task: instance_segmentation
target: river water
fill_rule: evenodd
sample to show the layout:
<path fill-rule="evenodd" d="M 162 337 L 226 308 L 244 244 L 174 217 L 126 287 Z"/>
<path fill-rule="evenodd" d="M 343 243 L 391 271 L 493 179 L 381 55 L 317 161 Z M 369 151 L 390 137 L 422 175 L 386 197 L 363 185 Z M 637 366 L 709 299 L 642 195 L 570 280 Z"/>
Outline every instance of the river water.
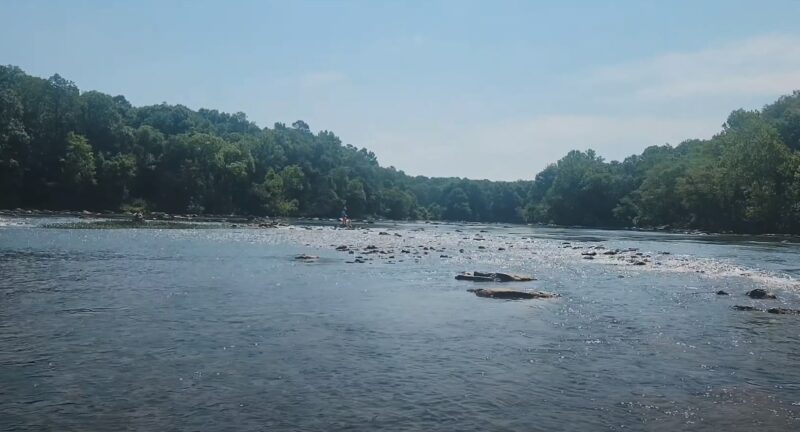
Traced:
<path fill-rule="evenodd" d="M 800 429 L 800 315 L 777 315 L 759 311 L 735 311 L 732 306 L 800 308 L 800 244 L 781 237 L 700 236 L 637 232 L 466 225 L 403 224 L 360 230 L 337 230 L 330 227 L 238 228 L 179 230 L 100 230 L 44 228 L 45 219 L 7 219 L 0 221 L 0 430 L 171 430 L 236 431 L 428 430 L 491 431 L 624 430 L 775 431 Z M 476 284 L 453 279 L 457 271 L 501 271 L 534 275 L 538 281 L 502 286 L 558 292 L 558 299 L 512 301 L 481 298 L 465 291 Z M 778 300 L 752 300 L 743 294 L 756 287 L 776 293 Z M 321 256 L 311 263 L 293 259 L 302 253 Z M 602 255 L 610 249 L 639 249 L 615 255 Z M 595 259 L 583 259 L 586 251 L 597 251 Z M 335 251 L 340 244 L 356 252 Z"/>

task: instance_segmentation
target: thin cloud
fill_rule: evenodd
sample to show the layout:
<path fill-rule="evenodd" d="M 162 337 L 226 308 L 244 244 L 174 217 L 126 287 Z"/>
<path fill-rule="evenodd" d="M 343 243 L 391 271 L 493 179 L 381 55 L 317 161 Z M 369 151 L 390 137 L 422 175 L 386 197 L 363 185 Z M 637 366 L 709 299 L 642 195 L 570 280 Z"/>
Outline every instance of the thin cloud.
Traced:
<path fill-rule="evenodd" d="M 729 112 L 739 107 L 756 108 L 800 86 L 800 36 L 770 35 L 693 51 L 667 53 L 593 70 L 564 79 L 560 97 L 571 102 L 554 111 L 525 112 L 521 108 L 513 117 L 490 119 L 486 116 L 477 119 L 469 115 L 449 119 L 433 116 L 436 120 L 419 118 L 409 122 L 395 122 L 365 131 L 363 122 L 353 126 L 346 136 L 373 149 L 385 164 L 397 166 L 409 173 L 433 176 L 458 176 L 504 180 L 531 179 L 548 164 L 555 162 L 572 149 L 583 150 L 591 148 L 608 160 L 621 160 L 652 145 L 677 144 L 690 138 L 708 139 L 719 131 Z M 547 104 L 547 100 L 532 102 L 537 105 Z"/>
<path fill-rule="evenodd" d="M 800 86 L 800 37 L 792 35 L 766 35 L 701 50 L 664 54 L 645 59 L 597 69 L 589 79 L 594 83 L 629 87 L 632 95 L 639 98 L 660 100 L 712 96 L 770 96 L 788 93 Z"/>

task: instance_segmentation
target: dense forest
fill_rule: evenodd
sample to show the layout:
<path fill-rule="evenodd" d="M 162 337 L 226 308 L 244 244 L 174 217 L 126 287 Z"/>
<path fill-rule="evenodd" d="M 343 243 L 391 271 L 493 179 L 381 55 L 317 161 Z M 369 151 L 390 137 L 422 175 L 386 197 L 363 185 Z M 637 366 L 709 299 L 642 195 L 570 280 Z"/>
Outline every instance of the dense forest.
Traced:
<path fill-rule="evenodd" d="M 264 216 L 309 216 L 336 217 L 345 204 L 353 217 L 501 222 L 529 222 L 579 226 L 692 228 L 717 231 L 800 233 L 800 91 L 782 98 L 758 111 L 733 111 L 719 133 L 709 140 L 689 140 L 676 146 L 654 146 L 621 162 L 606 162 L 592 151 L 572 151 L 528 181 L 512 182 L 409 176 L 393 167 L 381 167 L 372 151 L 346 144 L 330 131 L 313 132 L 303 120 L 262 129 L 241 113 L 230 114 L 208 109 L 192 110 L 180 105 L 133 106 L 123 97 L 81 90 L 58 74 L 46 79 L 30 76 L 15 66 L 0 66 L 0 208 L 25 208 L 160 211 L 175 213 L 241 214 Z"/>

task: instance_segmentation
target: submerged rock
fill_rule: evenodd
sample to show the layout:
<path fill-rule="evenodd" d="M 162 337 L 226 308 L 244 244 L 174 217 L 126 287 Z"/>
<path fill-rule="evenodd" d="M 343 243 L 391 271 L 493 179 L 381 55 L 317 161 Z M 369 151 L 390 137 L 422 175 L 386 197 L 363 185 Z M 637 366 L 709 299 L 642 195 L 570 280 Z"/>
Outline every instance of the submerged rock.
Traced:
<path fill-rule="evenodd" d="M 777 297 L 776 295 L 761 288 L 757 288 L 750 291 L 746 293 L 747 296 L 756 299 L 776 299 Z"/>
<path fill-rule="evenodd" d="M 294 257 L 297 260 L 309 261 L 318 260 L 319 258 L 318 256 L 314 256 L 305 254 L 301 254 Z"/>
<path fill-rule="evenodd" d="M 725 296 L 729 295 L 729 293 L 723 290 L 720 290 L 716 292 L 716 295 L 720 295 Z"/>
<path fill-rule="evenodd" d="M 521 275 L 516 275 L 501 273 L 487 273 L 475 271 L 473 272 L 464 272 L 456 275 L 455 280 L 465 280 L 477 282 L 523 282 L 536 280 L 533 277 Z"/>
<path fill-rule="evenodd" d="M 771 308 L 767 310 L 768 313 L 777 314 L 796 314 L 800 315 L 800 310 L 789 309 L 783 308 Z"/>
<path fill-rule="evenodd" d="M 526 299 L 549 298 L 559 297 L 558 294 L 538 291 L 518 291 L 506 289 L 482 289 L 469 289 L 468 292 L 473 292 L 476 296 L 490 298 L 516 300 Z"/>
<path fill-rule="evenodd" d="M 765 312 L 773 314 L 788 315 L 800 315 L 800 310 L 783 308 L 770 308 L 765 310 L 751 306 L 746 306 L 736 305 L 732 308 L 740 311 L 754 311 Z"/>

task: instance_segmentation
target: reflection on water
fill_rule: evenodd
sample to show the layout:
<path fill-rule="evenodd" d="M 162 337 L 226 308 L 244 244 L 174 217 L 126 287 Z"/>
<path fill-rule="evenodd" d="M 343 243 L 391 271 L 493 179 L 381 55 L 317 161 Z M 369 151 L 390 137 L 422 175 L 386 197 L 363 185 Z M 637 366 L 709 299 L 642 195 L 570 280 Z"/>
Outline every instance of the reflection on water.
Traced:
<path fill-rule="evenodd" d="M 36 228 L 36 222 L 0 227 L 0 429 L 7 430 L 533 430 L 795 430 L 800 422 L 800 316 L 733 311 L 733 304 L 800 309 L 798 246 L 784 238 L 695 236 L 635 232 L 486 226 L 402 225 L 347 232 L 323 227 L 264 230 L 64 230 Z M 533 274 L 539 280 L 514 286 L 559 292 L 557 300 L 501 301 L 479 298 L 464 291 L 473 285 L 452 279 L 456 271 L 495 270 Z M 742 294 L 758 286 L 776 292 L 779 300 L 751 300 Z M 597 246 L 596 251 L 639 249 L 624 256 L 599 254 L 589 261 L 580 254 Z M 291 259 L 300 252 L 322 257 L 309 264 Z M 627 257 L 637 252 L 647 265 L 633 265 Z M 356 254 L 365 258 L 365 264 L 347 264 Z M 335 250 L 341 244 L 356 250 L 353 255 Z M 368 244 L 385 253 L 365 254 Z M 721 288 L 732 296 L 714 295 Z"/>

